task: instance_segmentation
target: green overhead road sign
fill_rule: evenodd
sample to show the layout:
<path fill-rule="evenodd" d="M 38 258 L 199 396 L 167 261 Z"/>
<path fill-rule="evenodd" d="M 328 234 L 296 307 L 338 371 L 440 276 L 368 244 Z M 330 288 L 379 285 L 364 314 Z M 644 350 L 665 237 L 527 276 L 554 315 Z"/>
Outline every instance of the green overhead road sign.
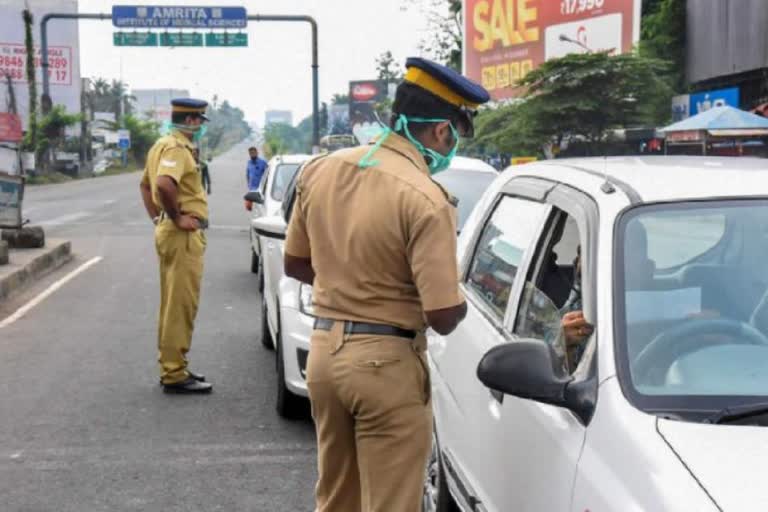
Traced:
<path fill-rule="evenodd" d="M 209 47 L 244 47 L 248 46 L 248 33 L 206 33 L 205 38 L 205 45 Z"/>
<path fill-rule="evenodd" d="M 114 46 L 134 46 L 149 47 L 158 45 L 158 39 L 157 34 L 153 33 L 123 32 L 115 32 L 113 35 L 113 42 Z"/>
<path fill-rule="evenodd" d="M 189 47 L 198 47 L 203 46 L 203 35 L 200 33 L 160 33 L 160 46 Z"/>

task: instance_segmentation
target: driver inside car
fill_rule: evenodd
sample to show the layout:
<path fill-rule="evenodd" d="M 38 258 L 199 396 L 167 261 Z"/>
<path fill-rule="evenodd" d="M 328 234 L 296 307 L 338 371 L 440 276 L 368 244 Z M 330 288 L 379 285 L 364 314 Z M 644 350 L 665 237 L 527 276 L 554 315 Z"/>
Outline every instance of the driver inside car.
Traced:
<path fill-rule="evenodd" d="M 574 272 L 573 283 L 569 296 L 565 303 L 560 309 L 562 315 L 561 327 L 567 353 L 568 366 L 571 371 L 577 366 L 582 354 L 588 338 L 594 331 L 594 327 L 585 318 L 583 312 L 581 286 L 581 247 L 577 245 L 577 255 L 573 263 Z"/>

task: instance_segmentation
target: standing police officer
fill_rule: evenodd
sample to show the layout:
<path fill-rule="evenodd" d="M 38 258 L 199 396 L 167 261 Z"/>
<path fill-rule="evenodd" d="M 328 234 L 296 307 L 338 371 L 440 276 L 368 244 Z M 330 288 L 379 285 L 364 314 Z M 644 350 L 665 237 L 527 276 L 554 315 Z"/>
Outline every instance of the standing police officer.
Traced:
<path fill-rule="evenodd" d="M 212 391 L 212 385 L 205 382 L 205 377 L 188 370 L 186 354 L 189 350 L 198 307 L 206 239 L 203 229 L 207 228 L 208 216 L 207 199 L 193 154 L 193 141 L 198 141 L 204 133 L 206 101 L 192 99 L 174 99 L 172 103 L 172 132 L 158 140 L 149 151 L 140 187 L 145 208 L 155 224 L 155 246 L 159 258 L 161 295 L 158 332 L 159 359 L 162 386 L 167 393 L 206 393 Z"/>
<path fill-rule="evenodd" d="M 460 291 L 456 250 L 456 203 L 430 176 L 447 168 L 461 136 L 471 136 L 475 108 L 490 99 L 486 90 L 448 68 L 423 59 L 413 58 L 407 60 L 405 80 L 398 88 L 390 127 L 372 147 L 344 149 L 309 162 L 299 180 L 294 210 L 287 233 L 284 262 L 286 274 L 313 286 L 313 301 L 317 315 L 308 364 L 307 383 L 317 430 L 319 479 L 316 488 L 317 512 L 419 512 L 427 458 L 431 450 L 432 412 L 424 330 L 429 325 L 441 334 L 451 333 L 466 314 L 466 305 Z"/>

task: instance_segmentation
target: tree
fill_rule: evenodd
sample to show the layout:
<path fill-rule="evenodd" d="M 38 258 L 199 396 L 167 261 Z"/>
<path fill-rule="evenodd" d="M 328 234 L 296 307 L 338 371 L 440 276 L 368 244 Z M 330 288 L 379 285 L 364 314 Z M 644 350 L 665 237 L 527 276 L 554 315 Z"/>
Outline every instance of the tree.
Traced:
<path fill-rule="evenodd" d="M 331 100 L 331 104 L 334 105 L 340 105 L 349 104 L 350 100 L 350 98 L 348 94 L 341 94 L 337 93 L 335 94 L 334 94 Z"/>
<path fill-rule="evenodd" d="M 51 110 L 41 119 L 34 143 L 35 151 L 39 154 L 58 149 L 61 147 L 64 137 L 66 128 L 79 122 L 81 118 L 80 114 L 68 114 L 63 105 L 54 105 Z"/>
<path fill-rule="evenodd" d="M 388 50 L 376 58 L 376 66 L 378 79 L 388 84 L 392 82 L 398 82 L 402 80 L 403 75 L 400 66 L 396 63 L 391 51 Z"/>
<path fill-rule="evenodd" d="M 26 75 L 29 91 L 29 111 L 28 130 L 23 145 L 26 150 L 34 150 L 38 136 L 37 132 L 38 128 L 37 123 L 37 89 L 35 76 L 34 55 L 35 57 L 33 36 L 34 22 L 32 13 L 26 8 L 22 13 L 25 29 L 26 69 Z"/>
<path fill-rule="evenodd" d="M 660 60 L 641 56 L 636 53 L 610 55 L 607 51 L 582 54 L 571 54 L 559 59 L 551 59 L 529 73 L 519 82 L 519 86 L 526 88 L 525 101 L 516 109 L 531 138 L 559 143 L 569 137 L 583 137 L 594 149 L 604 144 L 608 129 L 657 123 L 659 98 L 669 98 L 670 86 L 661 78 L 668 70 L 668 64 Z"/>
<path fill-rule="evenodd" d="M 686 91 L 686 78 L 685 74 L 686 60 L 686 0 L 645 0 L 641 30 L 640 53 L 647 57 L 671 61 L 671 65 L 665 76 L 673 91 L 681 93 Z"/>
<path fill-rule="evenodd" d="M 462 17 L 462 0 L 429 0 L 425 2 L 421 0 L 406 0 L 405 4 L 406 8 L 410 5 L 420 5 L 427 20 L 427 37 L 420 42 L 420 48 L 434 59 L 458 71 L 462 69 L 462 44 L 463 40 Z"/>

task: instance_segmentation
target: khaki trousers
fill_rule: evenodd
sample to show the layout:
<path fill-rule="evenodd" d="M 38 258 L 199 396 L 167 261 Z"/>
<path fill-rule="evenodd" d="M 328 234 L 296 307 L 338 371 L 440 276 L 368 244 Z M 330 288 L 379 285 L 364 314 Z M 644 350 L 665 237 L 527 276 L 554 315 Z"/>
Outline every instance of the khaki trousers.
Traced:
<path fill-rule="evenodd" d="M 195 319 L 198 309 L 201 282 L 203 270 L 203 260 L 206 244 L 205 234 L 201 230 L 190 232 L 179 230 L 169 218 L 160 222 L 155 229 L 155 239 L 156 249 L 159 259 L 161 295 L 158 329 L 158 358 L 162 383 L 169 384 L 180 382 L 188 378 L 186 354 L 190 349 Z"/>
<path fill-rule="evenodd" d="M 426 465 L 431 448 L 432 422 L 429 376 L 424 347 L 402 338 L 365 335 L 343 335 L 343 322 L 336 322 L 331 331 L 314 330 L 312 337 L 308 366 L 307 381 L 318 438 L 318 481 L 316 487 L 316 512 L 420 512 Z"/>

